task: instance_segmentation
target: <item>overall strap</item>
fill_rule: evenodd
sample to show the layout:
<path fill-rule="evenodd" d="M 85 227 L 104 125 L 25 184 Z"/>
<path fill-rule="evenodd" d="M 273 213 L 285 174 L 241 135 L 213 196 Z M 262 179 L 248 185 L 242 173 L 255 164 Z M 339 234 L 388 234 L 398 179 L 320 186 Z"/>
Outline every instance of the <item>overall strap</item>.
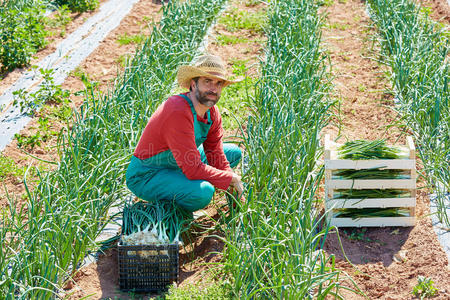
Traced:
<path fill-rule="evenodd" d="M 180 94 L 178 95 L 185 99 L 188 103 L 190 107 L 194 117 L 194 121 L 195 123 L 196 119 L 197 114 L 194 107 L 192 102 L 190 98 L 183 94 Z M 210 124 L 212 123 L 210 114 L 210 110 L 208 108 L 207 115 L 208 124 Z"/>
<path fill-rule="evenodd" d="M 185 99 L 188 103 L 194 116 L 194 121 L 196 118 L 195 116 L 197 115 L 195 109 L 191 100 L 187 96 L 183 94 L 180 94 L 178 95 Z"/>

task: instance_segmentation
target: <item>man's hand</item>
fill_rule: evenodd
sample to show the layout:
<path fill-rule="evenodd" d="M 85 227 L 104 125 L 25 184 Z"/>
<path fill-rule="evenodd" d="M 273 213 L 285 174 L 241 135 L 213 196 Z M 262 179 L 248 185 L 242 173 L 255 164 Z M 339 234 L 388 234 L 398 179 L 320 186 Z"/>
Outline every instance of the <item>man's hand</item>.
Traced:
<path fill-rule="evenodd" d="M 243 191 L 243 185 L 241 181 L 241 177 L 235 173 L 233 173 L 233 176 L 230 185 L 232 188 L 238 192 L 238 199 L 240 199 L 242 195 Z"/>

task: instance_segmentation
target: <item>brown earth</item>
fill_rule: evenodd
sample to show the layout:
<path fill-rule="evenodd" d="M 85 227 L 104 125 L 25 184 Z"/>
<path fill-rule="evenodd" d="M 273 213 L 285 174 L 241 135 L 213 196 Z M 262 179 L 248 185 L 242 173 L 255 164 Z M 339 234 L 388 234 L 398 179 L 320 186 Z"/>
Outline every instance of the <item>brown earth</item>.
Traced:
<path fill-rule="evenodd" d="M 431 12 L 430 16 L 435 20 L 443 23 L 447 25 L 450 24 L 450 7 L 447 0 L 421 0 L 418 2 L 422 3 L 423 6 L 431 8 Z"/>
<path fill-rule="evenodd" d="M 365 232 L 349 230 L 340 235 L 347 259 L 343 255 L 335 234 L 330 234 L 325 247 L 326 253 L 336 255 L 336 266 L 354 278 L 361 290 L 371 299 L 412 299 L 411 290 L 417 282 L 417 276 L 421 275 L 432 278 L 439 291 L 438 299 L 450 299 L 450 278 L 447 258 L 438 243 L 427 214 L 429 202 L 426 190 L 419 190 L 416 213 L 418 217 L 417 225 L 412 228 L 369 228 Z M 330 53 L 333 69 L 336 99 L 340 99 L 341 113 L 335 120 L 336 124 L 328 127 L 324 131 L 341 140 L 360 138 L 374 139 L 385 137 L 391 142 L 404 142 L 404 133 L 397 127 L 386 127 L 398 120 L 392 105 L 392 94 L 382 92 L 391 86 L 383 74 L 385 70 L 370 58 L 374 53 L 369 46 L 368 37 L 373 31 L 366 27 L 371 23 L 365 13 L 364 2 L 356 0 L 335 1 L 331 7 L 324 7 L 328 14 L 328 27 L 323 29 L 324 42 Z M 159 7 L 148 0 L 141 0 L 126 18 L 79 67 L 97 81 L 101 90 L 105 91 L 121 67 L 118 61 L 121 55 L 133 54 L 135 45 L 120 46 L 116 41 L 118 36 L 127 33 L 131 35 L 141 32 L 148 33 L 144 16 L 156 21 L 160 18 Z M 133 295 L 118 292 L 117 263 L 117 252 L 113 248 L 99 258 L 98 262 L 82 268 L 75 278 L 75 285 L 66 291 L 71 299 L 79 299 L 90 295 L 90 299 L 117 297 L 124 299 Z M 192 247 L 181 253 L 180 285 L 199 282 L 210 267 L 205 262 L 220 262 L 221 255 L 210 251 L 222 252 L 223 243 L 216 238 L 201 235 Z M 248 60 L 249 75 L 258 74 L 254 64 L 261 54 L 261 43 L 246 43 L 234 45 L 220 45 L 210 38 L 209 51 L 223 57 L 230 65 L 233 59 Z M 15 140 L 4 150 L 3 154 L 14 159 L 18 166 L 38 165 L 37 161 L 27 156 L 17 149 L 17 144 Z M 433 7 L 432 17 L 448 24 L 449 19 L 448 6 L 445 0 L 426 0 L 423 4 Z M 56 142 L 52 140 L 30 151 L 33 155 L 51 161 L 58 158 L 53 148 Z M 19 198 L 24 191 L 23 184 L 15 178 L 7 178 L 4 182 L 9 192 Z M 84 89 L 83 83 L 76 77 L 71 75 L 62 86 L 73 92 Z M 213 29 L 213 35 L 223 34 L 244 36 L 254 39 L 262 39 L 248 32 L 229 32 L 219 24 Z M 16 70 L 0 82 L 0 91 L 5 89 L 25 70 Z M 56 45 L 56 41 L 37 54 L 36 62 L 49 54 Z M 78 16 L 68 28 L 67 32 L 80 25 L 89 13 Z M 22 133 L 27 134 L 35 132 L 37 125 L 37 116 Z M 260 9 L 261 5 L 248 8 L 237 0 L 232 3 L 245 10 Z M 359 299 L 363 297 L 345 291 L 345 299 Z M 207 209 L 210 215 L 217 219 L 216 205 Z M 4 191 L 0 191 L 0 205 L 7 205 Z M 51 129 L 58 130 L 63 128 L 65 124 L 54 123 Z M 81 99 L 72 96 L 73 106 L 79 106 Z M 362 234 L 361 240 L 351 239 L 351 233 Z M 208 226 L 206 218 L 202 218 L 197 221 Z M 343 284 L 351 286 L 350 281 L 344 279 Z M 19 199 L 19 206 L 25 200 Z M 396 254 L 401 260 L 393 258 Z"/>

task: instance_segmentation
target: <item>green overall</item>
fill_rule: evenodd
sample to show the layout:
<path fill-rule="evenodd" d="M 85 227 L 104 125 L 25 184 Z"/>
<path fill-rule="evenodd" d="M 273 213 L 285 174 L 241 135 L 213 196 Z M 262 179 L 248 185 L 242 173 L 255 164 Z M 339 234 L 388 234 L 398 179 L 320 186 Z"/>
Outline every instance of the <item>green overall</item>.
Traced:
<path fill-rule="evenodd" d="M 203 208 L 208 205 L 212 198 L 215 190 L 212 184 L 205 180 L 190 180 L 183 174 L 176 161 L 170 149 L 143 160 L 139 159 L 133 155 L 126 173 L 126 180 L 128 188 L 138 197 L 147 201 L 170 200 L 174 200 L 180 206 L 186 210 L 192 212 Z M 195 142 L 203 163 L 207 163 L 207 159 L 202 144 L 205 140 L 212 124 L 211 118 L 209 109 L 207 112 L 208 123 L 206 124 L 198 121 L 196 112 L 190 99 L 184 95 L 180 95 L 188 102 L 193 115 L 194 125 Z M 224 153 L 232 168 L 236 166 L 241 158 L 241 151 L 235 144 L 223 144 Z"/>

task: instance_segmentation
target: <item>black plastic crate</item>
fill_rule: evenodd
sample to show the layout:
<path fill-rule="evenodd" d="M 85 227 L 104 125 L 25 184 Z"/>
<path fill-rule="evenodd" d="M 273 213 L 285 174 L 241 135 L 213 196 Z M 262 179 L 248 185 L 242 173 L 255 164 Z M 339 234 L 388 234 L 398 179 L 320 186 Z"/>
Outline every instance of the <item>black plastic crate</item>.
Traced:
<path fill-rule="evenodd" d="M 133 246 L 123 245 L 121 241 L 118 246 L 119 283 L 120 289 L 123 291 L 146 292 L 158 293 L 167 291 L 170 284 L 178 281 L 179 269 L 179 244 L 153 245 L 139 245 Z"/>

